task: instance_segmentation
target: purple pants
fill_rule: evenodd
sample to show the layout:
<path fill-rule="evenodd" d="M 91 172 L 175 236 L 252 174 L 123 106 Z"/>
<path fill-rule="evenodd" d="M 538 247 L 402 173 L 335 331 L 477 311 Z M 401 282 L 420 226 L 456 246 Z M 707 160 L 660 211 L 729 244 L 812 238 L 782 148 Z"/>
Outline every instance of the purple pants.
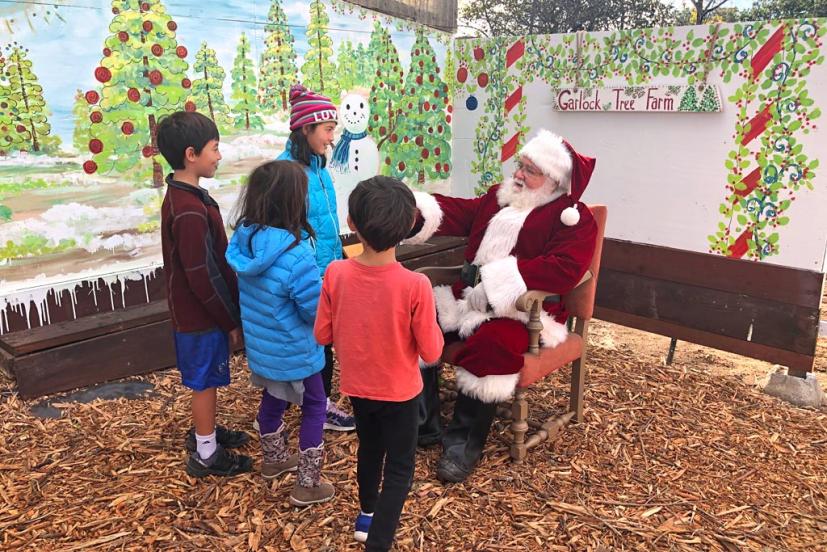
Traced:
<path fill-rule="evenodd" d="M 302 380 L 305 388 L 301 409 L 302 415 L 299 433 L 299 442 L 300 450 L 317 447 L 323 442 L 323 426 L 326 420 L 327 398 L 325 392 L 321 373 L 316 373 Z M 281 425 L 284 412 L 290 403 L 269 394 L 265 387 L 262 391 L 262 397 L 257 417 L 261 435 L 276 432 Z"/>

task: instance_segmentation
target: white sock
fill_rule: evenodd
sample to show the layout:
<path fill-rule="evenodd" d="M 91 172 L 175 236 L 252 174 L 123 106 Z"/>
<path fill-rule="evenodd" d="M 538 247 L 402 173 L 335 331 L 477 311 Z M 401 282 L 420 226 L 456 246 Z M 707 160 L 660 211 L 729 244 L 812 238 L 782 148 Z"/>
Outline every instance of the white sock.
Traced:
<path fill-rule="evenodd" d="M 365 512 L 360 510 L 360 514 L 365 516 L 370 517 L 372 518 L 374 514 L 372 513 L 365 513 Z"/>
<path fill-rule="evenodd" d="M 217 447 L 216 434 L 214 430 L 210 435 L 204 436 L 198 435 L 196 432 L 195 436 L 197 447 L 197 452 L 201 459 L 207 460 L 215 451 Z"/>

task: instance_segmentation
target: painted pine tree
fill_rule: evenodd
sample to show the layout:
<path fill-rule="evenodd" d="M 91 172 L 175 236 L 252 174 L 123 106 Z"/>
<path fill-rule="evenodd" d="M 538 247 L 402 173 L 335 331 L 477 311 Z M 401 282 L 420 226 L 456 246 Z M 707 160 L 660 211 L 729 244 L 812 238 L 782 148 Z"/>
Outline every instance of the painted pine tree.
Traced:
<path fill-rule="evenodd" d="M 259 83 L 259 95 L 262 107 L 268 111 L 279 111 L 286 112 L 289 108 L 289 87 L 298 80 L 297 57 L 294 46 L 295 39 L 290 30 L 287 17 L 281 5 L 281 0 L 272 0 L 265 29 L 265 49 L 261 56 Z"/>
<path fill-rule="evenodd" d="M 697 103 L 697 95 L 694 86 L 690 85 L 686 89 L 679 105 L 679 111 L 694 112 L 698 110 Z"/>
<path fill-rule="evenodd" d="M 84 95 L 91 108 L 89 117 L 91 124 L 88 149 L 94 156 L 82 166 L 87 173 L 122 174 L 137 168 L 151 168 L 152 186 L 156 188 L 163 186 L 163 172 L 157 145 L 157 123 L 162 116 L 184 109 L 194 111 L 197 105 L 185 99 L 190 93 L 191 81 L 184 76 L 188 70 L 187 49 L 178 43 L 176 36 L 177 23 L 169 16 L 161 0 L 112 0 L 113 18 L 109 26 L 110 35 L 105 39 L 101 63 L 94 71 L 95 78 L 101 83 L 100 90 L 89 90 Z"/>
<path fill-rule="evenodd" d="M 13 125 L 17 135 L 12 141 L 18 149 L 38 152 L 42 150 L 51 129 L 47 117 L 47 111 L 42 87 L 32 69 L 32 63 L 28 58 L 28 49 L 14 42 L 6 46 L 5 63 L 4 71 L 7 84 L 7 90 Z"/>
<path fill-rule="evenodd" d="M 197 52 L 193 66 L 194 76 L 192 83 L 192 101 L 220 127 L 225 129 L 230 123 L 229 108 L 224 98 L 223 88 L 225 77 L 225 71 L 219 64 L 214 50 L 208 47 L 207 42 L 202 42 L 201 46 Z"/>
<path fill-rule="evenodd" d="M 354 52 L 356 64 L 355 80 L 357 86 L 368 87 L 372 84 L 376 71 L 376 67 L 374 57 L 370 48 L 359 42 Z"/>
<path fill-rule="evenodd" d="M 5 155 L 15 150 L 18 142 L 21 138 L 21 134 L 17 129 L 17 124 L 15 120 L 16 107 L 16 103 L 11 97 L 9 90 L 9 83 L 6 73 L 6 60 L 1 50 L 0 52 L 0 155 Z"/>
<path fill-rule="evenodd" d="M 448 116 L 449 88 L 440 76 L 435 53 L 423 31 L 419 30 L 411 52 L 411 65 L 407 73 L 401 105 L 405 116 L 400 118 L 395 130 L 390 136 L 389 143 L 385 149 L 384 172 L 401 179 L 415 178 L 420 185 L 424 184 L 426 177 L 433 179 L 447 178 L 450 173 L 451 151 L 451 127 L 446 120 Z"/>
<path fill-rule="evenodd" d="M 720 109 L 718 99 L 713 86 L 706 86 L 703 93 L 698 109 L 700 112 L 716 112 Z"/>
<path fill-rule="evenodd" d="M 377 21 L 372 32 L 376 35 L 374 55 L 376 70 L 370 93 L 369 101 L 371 108 L 371 116 L 368 130 L 376 142 L 380 150 L 394 132 L 396 128 L 397 116 L 401 111 L 400 104 L 402 96 L 404 73 L 399 59 L 397 50 L 388 31 Z"/>
<path fill-rule="evenodd" d="M 241 129 L 263 129 L 263 122 L 258 112 L 256 76 L 252 60 L 250 56 L 250 46 L 246 34 L 242 33 L 240 37 L 232 73 L 232 93 L 231 97 L 233 101 L 232 110 L 234 117 L 234 127 Z"/>
<path fill-rule="evenodd" d="M 333 54 L 333 43 L 328 33 L 329 18 L 323 0 L 313 0 L 310 4 L 310 21 L 306 29 L 306 35 L 309 48 L 305 55 L 304 62 L 301 68 L 304 86 L 314 92 L 330 97 L 334 103 L 338 103 L 341 89 L 337 80 L 336 67 L 332 60 Z"/>
<path fill-rule="evenodd" d="M 90 106 L 82 90 L 77 89 L 75 95 L 72 111 L 74 117 L 73 140 L 73 147 L 80 153 L 87 151 L 90 138 L 89 117 L 91 111 Z"/>
<path fill-rule="evenodd" d="M 350 40 L 345 40 L 340 44 L 338 53 L 337 62 L 338 75 L 337 79 L 341 92 L 347 92 L 352 90 L 357 84 L 359 67 L 356 52 Z"/>

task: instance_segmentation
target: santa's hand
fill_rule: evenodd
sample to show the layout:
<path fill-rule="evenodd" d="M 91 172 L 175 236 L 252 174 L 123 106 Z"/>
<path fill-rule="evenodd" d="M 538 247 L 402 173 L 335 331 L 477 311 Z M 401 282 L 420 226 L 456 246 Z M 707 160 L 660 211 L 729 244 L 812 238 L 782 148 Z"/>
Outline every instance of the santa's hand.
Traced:
<path fill-rule="evenodd" d="M 486 312 L 488 309 L 488 299 L 482 283 L 479 283 L 470 291 L 466 297 L 467 303 L 471 308 L 480 312 Z"/>

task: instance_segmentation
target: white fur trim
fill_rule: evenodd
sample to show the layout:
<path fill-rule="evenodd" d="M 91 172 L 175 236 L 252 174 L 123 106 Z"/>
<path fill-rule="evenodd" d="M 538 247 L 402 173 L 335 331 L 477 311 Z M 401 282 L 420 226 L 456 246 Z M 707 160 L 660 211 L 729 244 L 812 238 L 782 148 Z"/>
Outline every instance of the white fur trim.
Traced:
<path fill-rule="evenodd" d="M 571 155 L 560 137 L 547 130 L 543 129 L 533 138 L 526 143 L 520 151 L 518 155 L 528 157 L 544 173 L 558 182 L 561 187 L 568 190 L 572 168 L 572 162 Z"/>
<path fill-rule="evenodd" d="M 458 331 L 460 322 L 460 315 L 458 302 L 454 297 L 452 290 L 450 286 L 438 286 L 433 288 L 436 309 L 440 326 L 444 332 Z"/>
<path fill-rule="evenodd" d="M 527 287 L 518 269 L 517 260 L 513 255 L 487 263 L 481 267 L 482 282 L 490 304 L 497 316 L 507 316 L 514 312 L 517 299 L 527 291 Z M 513 313 L 510 317 L 514 318 Z"/>
<path fill-rule="evenodd" d="M 442 210 L 437 201 L 432 195 L 422 192 L 414 191 L 413 193 L 416 201 L 416 205 L 420 212 L 424 220 L 424 225 L 418 233 L 402 242 L 404 244 L 413 244 L 413 245 L 425 243 L 438 229 L 442 221 L 443 214 Z"/>
<path fill-rule="evenodd" d="M 471 397 L 486 403 L 496 403 L 504 401 L 510 398 L 514 391 L 519 380 L 520 373 L 501 375 L 491 375 L 483 377 L 478 377 L 456 365 L 455 370 L 457 388 L 462 392 Z"/>
<path fill-rule="evenodd" d="M 555 347 L 564 342 L 568 337 L 569 333 L 566 326 L 555 321 L 546 311 L 540 312 L 540 318 L 543 328 L 540 334 L 540 342 L 542 347 Z"/>
<path fill-rule="evenodd" d="M 531 209 L 517 209 L 513 207 L 504 207 L 491 218 L 489 222 L 482 240 L 475 255 L 474 264 L 484 265 L 493 261 L 502 259 L 508 256 L 514 248 L 518 240 L 519 234 Z"/>

